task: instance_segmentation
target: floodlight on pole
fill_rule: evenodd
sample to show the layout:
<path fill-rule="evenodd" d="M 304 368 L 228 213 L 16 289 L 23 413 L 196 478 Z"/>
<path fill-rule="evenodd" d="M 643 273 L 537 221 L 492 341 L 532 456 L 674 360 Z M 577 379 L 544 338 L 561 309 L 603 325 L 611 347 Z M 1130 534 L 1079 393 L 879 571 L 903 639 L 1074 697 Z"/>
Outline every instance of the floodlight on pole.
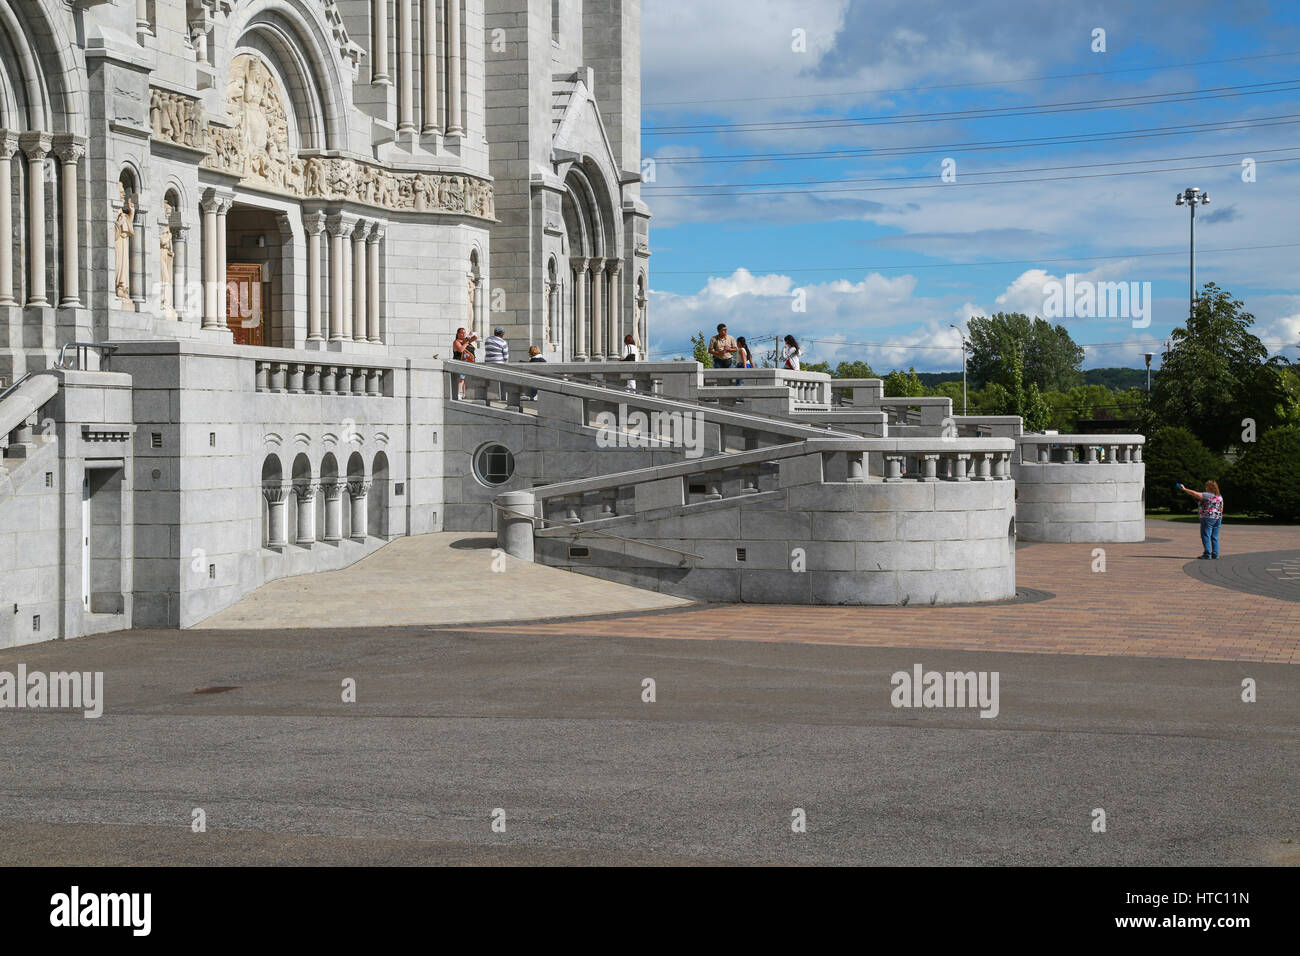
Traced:
<path fill-rule="evenodd" d="M 1147 385 L 1146 390 L 1149 395 L 1151 388 L 1151 365 L 1154 353 L 1144 353 L 1145 363 L 1147 374 Z"/>
<path fill-rule="evenodd" d="M 1189 319 L 1194 316 L 1196 296 L 1195 287 L 1195 210 L 1197 205 L 1206 205 L 1210 201 L 1208 192 L 1202 190 L 1198 187 L 1190 187 L 1176 195 L 1175 206 L 1187 205 L 1189 209 Z"/>

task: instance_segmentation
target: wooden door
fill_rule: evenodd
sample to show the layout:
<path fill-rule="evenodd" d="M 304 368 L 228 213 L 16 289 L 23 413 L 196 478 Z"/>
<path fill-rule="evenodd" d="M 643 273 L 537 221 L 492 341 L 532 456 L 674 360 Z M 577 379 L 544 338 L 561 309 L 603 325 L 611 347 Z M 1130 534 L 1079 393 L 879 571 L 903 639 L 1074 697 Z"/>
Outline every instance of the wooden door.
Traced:
<path fill-rule="evenodd" d="M 227 323 L 233 333 L 235 344 L 260 346 L 265 344 L 265 321 L 267 317 L 262 279 L 262 265 L 255 263 L 227 263 Z"/>

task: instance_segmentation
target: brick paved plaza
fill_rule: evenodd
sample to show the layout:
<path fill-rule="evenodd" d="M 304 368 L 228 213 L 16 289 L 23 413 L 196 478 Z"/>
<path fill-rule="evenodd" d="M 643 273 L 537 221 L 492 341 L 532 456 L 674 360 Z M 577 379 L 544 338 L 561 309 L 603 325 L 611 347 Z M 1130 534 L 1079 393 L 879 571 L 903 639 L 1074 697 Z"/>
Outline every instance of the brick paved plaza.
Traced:
<path fill-rule="evenodd" d="M 1112 655 L 1300 663 L 1300 579 L 1277 577 L 1276 593 L 1292 595 L 1289 601 L 1211 585 L 1183 571 L 1200 550 L 1197 525 L 1149 520 L 1146 543 L 1105 545 L 1106 572 L 1093 572 L 1093 544 L 1022 543 L 1017 552 L 1017 586 L 1052 594 L 1048 600 L 960 607 L 856 607 L 710 606 L 582 621 L 548 622 L 487 628 L 493 633 L 618 635 L 707 640 L 789 641 L 866 646 L 896 646 L 1056 654 Z M 1224 561 L 1240 552 L 1300 551 L 1300 528 L 1289 526 L 1229 526 L 1225 528 Z"/>

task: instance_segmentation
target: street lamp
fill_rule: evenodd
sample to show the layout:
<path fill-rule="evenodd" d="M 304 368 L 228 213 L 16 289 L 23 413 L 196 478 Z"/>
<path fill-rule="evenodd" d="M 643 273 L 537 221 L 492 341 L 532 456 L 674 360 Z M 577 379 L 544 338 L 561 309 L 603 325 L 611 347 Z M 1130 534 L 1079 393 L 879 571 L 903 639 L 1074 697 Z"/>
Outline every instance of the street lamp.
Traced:
<path fill-rule="evenodd" d="M 967 415 L 967 339 L 964 332 L 954 324 L 949 323 L 951 327 L 958 332 L 962 339 L 963 380 L 963 416 Z"/>
<path fill-rule="evenodd" d="M 1144 353 L 1145 362 L 1147 373 L 1147 383 L 1146 390 L 1149 395 L 1151 388 L 1151 364 L 1154 353 Z"/>
<path fill-rule="evenodd" d="M 1198 187 L 1190 187 L 1183 192 L 1176 195 L 1175 205 L 1180 206 L 1185 205 L 1189 206 L 1190 220 L 1189 283 L 1189 320 L 1194 316 L 1195 295 L 1195 262 L 1194 253 L 1195 231 L 1195 209 L 1198 204 L 1204 205 L 1209 203 L 1209 194 Z"/>

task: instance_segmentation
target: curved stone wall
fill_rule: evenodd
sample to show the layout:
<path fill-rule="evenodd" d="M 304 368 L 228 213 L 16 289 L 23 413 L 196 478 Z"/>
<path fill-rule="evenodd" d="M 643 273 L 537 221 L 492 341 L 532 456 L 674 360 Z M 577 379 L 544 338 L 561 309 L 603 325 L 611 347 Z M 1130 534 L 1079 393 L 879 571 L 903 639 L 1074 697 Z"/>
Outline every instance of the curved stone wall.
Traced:
<path fill-rule="evenodd" d="M 1080 436 L 1028 436 L 1018 439 L 1018 449 L 1011 467 L 1017 490 L 1017 526 L 1020 537 L 1028 541 L 1061 542 L 1137 542 L 1145 539 L 1145 473 L 1141 458 L 1142 436 L 1091 436 L 1087 442 L 1080 442 Z"/>
<path fill-rule="evenodd" d="M 661 479 L 642 474 L 629 496 L 625 489 L 603 488 L 591 491 L 612 516 L 580 521 L 582 530 L 600 531 L 632 541 L 610 539 L 551 526 L 536 536 L 536 561 L 698 600 L 727 602 L 862 605 L 944 604 L 999 600 L 1014 597 L 1014 483 L 1008 480 L 899 480 L 825 481 L 833 455 L 799 454 L 759 463 L 769 451 L 753 453 L 764 473 L 723 473 L 717 479 L 676 473 L 677 467 L 644 470 L 664 474 Z M 557 514 L 555 498 L 547 517 Z"/>

